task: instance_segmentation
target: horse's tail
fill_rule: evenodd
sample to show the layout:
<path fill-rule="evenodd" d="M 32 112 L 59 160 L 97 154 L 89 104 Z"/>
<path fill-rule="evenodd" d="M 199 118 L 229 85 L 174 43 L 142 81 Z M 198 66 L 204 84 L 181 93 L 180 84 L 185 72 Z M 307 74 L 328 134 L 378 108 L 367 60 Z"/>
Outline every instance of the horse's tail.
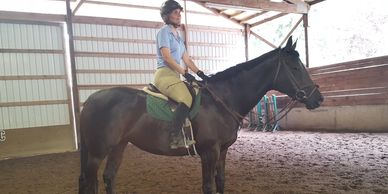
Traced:
<path fill-rule="evenodd" d="M 81 165 L 80 169 L 79 186 L 79 194 L 83 194 L 86 186 L 86 172 L 88 156 L 88 150 L 85 142 L 85 138 L 82 132 L 82 130 L 80 133 L 80 161 Z M 79 129 L 81 130 L 81 129 L 81 124 Z"/>

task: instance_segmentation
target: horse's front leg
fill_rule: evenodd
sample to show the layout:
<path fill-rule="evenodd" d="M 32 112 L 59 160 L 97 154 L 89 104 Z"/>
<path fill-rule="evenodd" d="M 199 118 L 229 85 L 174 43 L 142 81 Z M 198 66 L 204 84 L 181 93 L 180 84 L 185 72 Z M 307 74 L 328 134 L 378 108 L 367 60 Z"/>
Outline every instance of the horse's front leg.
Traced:
<path fill-rule="evenodd" d="M 206 194 L 212 194 L 212 191 L 214 183 L 215 172 L 216 164 L 220 155 L 220 152 L 218 147 L 213 147 L 213 148 L 206 150 L 205 151 L 201 153 L 202 173 L 202 185 L 203 193 Z"/>
<path fill-rule="evenodd" d="M 215 179 L 216 185 L 216 190 L 217 194 L 222 194 L 224 193 L 225 177 L 225 162 L 227 151 L 229 149 L 224 149 L 226 150 L 221 151 L 220 156 L 216 164 L 216 175 Z"/>

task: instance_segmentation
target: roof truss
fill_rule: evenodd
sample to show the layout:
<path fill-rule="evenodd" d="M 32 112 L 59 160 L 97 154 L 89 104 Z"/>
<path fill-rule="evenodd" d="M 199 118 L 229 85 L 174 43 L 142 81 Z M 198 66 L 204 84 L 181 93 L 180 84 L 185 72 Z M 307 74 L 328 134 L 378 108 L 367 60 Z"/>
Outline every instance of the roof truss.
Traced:
<path fill-rule="evenodd" d="M 276 11 L 284 13 L 297 13 L 301 14 L 304 13 L 308 13 L 310 6 L 309 4 L 301 0 L 291 0 L 279 2 L 275 2 L 268 0 L 192 0 L 190 1 L 204 3 L 208 6 L 214 4 L 212 5 L 228 6 L 231 8 L 245 10 L 268 11 Z"/>

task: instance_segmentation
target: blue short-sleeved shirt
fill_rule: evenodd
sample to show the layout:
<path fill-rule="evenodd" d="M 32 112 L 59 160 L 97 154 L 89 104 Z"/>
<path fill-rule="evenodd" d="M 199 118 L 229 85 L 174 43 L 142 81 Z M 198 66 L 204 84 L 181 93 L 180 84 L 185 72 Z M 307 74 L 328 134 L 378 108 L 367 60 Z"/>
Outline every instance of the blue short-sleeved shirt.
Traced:
<path fill-rule="evenodd" d="M 157 68 L 168 66 L 167 62 L 165 62 L 162 56 L 160 49 L 164 47 L 170 49 L 171 55 L 178 65 L 180 62 L 182 58 L 185 51 L 185 46 L 183 41 L 181 37 L 179 36 L 174 36 L 170 26 L 168 25 L 164 25 L 159 31 L 157 34 L 156 40 L 157 54 Z"/>

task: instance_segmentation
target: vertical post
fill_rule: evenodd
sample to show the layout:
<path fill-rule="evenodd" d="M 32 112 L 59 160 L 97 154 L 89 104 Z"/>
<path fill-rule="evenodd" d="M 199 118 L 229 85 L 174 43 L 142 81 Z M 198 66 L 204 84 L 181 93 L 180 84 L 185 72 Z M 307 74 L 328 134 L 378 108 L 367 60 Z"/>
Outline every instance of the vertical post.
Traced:
<path fill-rule="evenodd" d="M 269 118 L 270 120 L 269 111 L 269 100 L 267 95 L 264 95 L 264 106 L 265 114 L 264 112 L 265 116 L 265 122 L 263 130 L 264 133 L 266 131 L 269 126 L 270 128 Z"/>
<path fill-rule="evenodd" d="M 184 42 L 186 49 L 187 53 L 189 53 L 188 35 L 187 19 L 187 13 L 186 0 L 184 0 L 184 8 L 185 20 L 185 24 L 183 26 L 184 38 Z M 188 68 L 186 65 L 185 70 L 187 72 L 188 72 Z"/>
<path fill-rule="evenodd" d="M 74 126 L 76 131 L 78 148 L 79 148 L 80 138 L 79 124 L 80 110 L 80 106 L 78 89 L 76 73 L 74 47 L 72 19 L 72 11 L 70 5 L 70 0 L 66 0 L 66 23 L 68 36 L 69 44 L 70 65 L 71 79 L 71 89 L 72 93 L 73 105 L 75 121 Z"/>
<path fill-rule="evenodd" d="M 306 67 L 309 67 L 309 49 L 308 44 L 309 46 L 308 39 L 308 14 L 303 14 L 303 23 L 305 35 L 305 43 L 306 59 Z"/>
<path fill-rule="evenodd" d="M 245 24 L 244 27 L 244 34 L 245 50 L 245 56 L 247 62 L 249 59 L 249 40 L 250 32 L 250 28 L 249 24 Z"/>
<path fill-rule="evenodd" d="M 274 94 L 272 94 L 273 108 L 273 115 L 274 113 L 273 117 L 275 121 L 276 120 L 275 124 L 274 122 L 273 132 L 277 131 L 279 127 L 279 123 L 278 122 L 280 121 L 277 121 L 278 114 L 277 99 L 276 95 Z"/>
<path fill-rule="evenodd" d="M 244 27 L 244 35 L 245 51 L 245 60 L 248 61 L 249 59 L 249 41 L 250 29 L 249 24 L 245 24 Z M 249 114 L 249 126 L 248 126 L 249 128 L 253 127 L 254 123 L 253 125 L 254 119 L 252 113 L 252 111 L 250 111 Z"/>
<path fill-rule="evenodd" d="M 262 109 L 261 105 L 262 106 L 261 104 L 262 100 L 261 100 L 260 99 L 257 105 L 257 118 L 258 124 L 256 128 L 256 131 L 260 130 L 258 129 L 263 129 L 263 125 L 264 127 L 263 122 Z"/>

